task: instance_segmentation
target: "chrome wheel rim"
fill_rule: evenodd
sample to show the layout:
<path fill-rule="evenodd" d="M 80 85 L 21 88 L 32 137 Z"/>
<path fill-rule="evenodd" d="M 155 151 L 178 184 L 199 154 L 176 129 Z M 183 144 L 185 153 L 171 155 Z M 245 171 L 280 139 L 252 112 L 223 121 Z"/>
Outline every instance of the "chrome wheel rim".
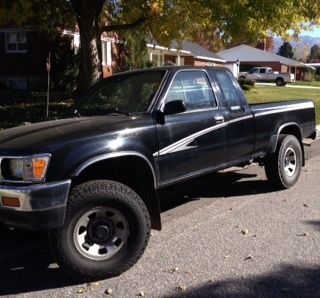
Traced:
<path fill-rule="evenodd" d="M 284 155 L 284 169 L 287 176 L 292 177 L 295 173 L 297 165 L 297 160 L 296 153 L 294 149 L 290 147 L 291 148 L 287 148 Z"/>
<path fill-rule="evenodd" d="M 103 206 L 99 206 L 92 209 L 83 214 L 77 221 L 73 233 L 73 240 L 76 248 L 80 254 L 90 259 L 97 260 L 105 260 L 109 259 L 119 252 L 126 243 L 129 236 L 129 225 L 127 219 L 119 210 L 112 208 Z"/>

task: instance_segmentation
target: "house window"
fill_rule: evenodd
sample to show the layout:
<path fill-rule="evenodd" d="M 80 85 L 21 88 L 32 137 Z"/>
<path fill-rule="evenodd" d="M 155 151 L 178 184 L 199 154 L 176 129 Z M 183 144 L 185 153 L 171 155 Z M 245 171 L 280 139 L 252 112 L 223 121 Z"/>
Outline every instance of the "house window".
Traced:
<path fill-rule="evenodd" d="M 28 86 L 27 82 L 27 78 L 23 77 L 11 77 L 7 78 L 7 85 L 9 89 L 16 90 L 27 90 Z"/>
<path fill-rule="evenodd" d="M 111 41 L 107 41 L 103 40 L 101 43 L 102 47 L 102 64 L 104 65 L 111 66 L 112 64 L 111 46 Z"/>
<path fill-rule="evenodd" d="M 27 37 L 26 32 L 8 32 L 6 33 L 5 34 L 5 42 L 6 52 L 9 53 L 23 53 L 27 52 Z"/>
<path fill-rule="evenodd" d="M 162 52 L 152 52 L 152 60 L 151 60 L 154 65 L 159 67 L 164 65 L 164 56 Z"/>

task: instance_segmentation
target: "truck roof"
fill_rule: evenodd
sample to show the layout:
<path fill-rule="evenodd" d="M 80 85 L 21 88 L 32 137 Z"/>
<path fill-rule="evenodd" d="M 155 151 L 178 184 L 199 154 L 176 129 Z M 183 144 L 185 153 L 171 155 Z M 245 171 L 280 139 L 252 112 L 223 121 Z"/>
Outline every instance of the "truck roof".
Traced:
<path fill-rule="evenodd" d="M 168 70 L 175 71 L 183 69 L 191 69 L 189 70 L 196 69 L 207 69 L 222 70 L 226 70 L 228 69 L 224 67 L 214 66 L 190 66 L 187 65 L 183 66 L 166 66 L 158 67 L 144 68 L 122 72 L 113 75 L 118 75 L 126 73 L 148 72 L 163 70 Z"/>

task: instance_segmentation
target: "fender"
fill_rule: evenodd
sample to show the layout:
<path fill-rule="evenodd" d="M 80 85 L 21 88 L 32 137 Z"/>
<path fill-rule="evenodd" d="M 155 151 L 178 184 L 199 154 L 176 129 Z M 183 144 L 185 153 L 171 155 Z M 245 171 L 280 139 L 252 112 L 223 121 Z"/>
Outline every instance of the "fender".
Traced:
<path fill-rule="evenodd" d="M 158 194 L 157 192 L 158 184 L 156 176 L 155 171 L 149 159 L 144 155 L 138 152 L 132 151 L 121 151 L 123 152 L 106 153 L 108 154 L 99 155 L 88 160 L 83 163 L 78 167 L 76 169 L 72 174 L 72 176 L 80 176 L 81 172 L 91 165 L 97 162 L 119 157 L 134 156 L 141 158 L 147 163 L 152 173 L 154 185 L 154 189 L 150 189 L 148 192 L 148 197 L 152 199 L 144 200 L 144 201 L 149 211 L 150 216 L 151 220 L 151 225 L 153 229 L 161 230 L 160 206 Z"/>
<path fill-rule="evenodd" d="M 281 131 L 285 128 L 289 126 L 295 126 L 299 129 L 300 135 L 301 137 L 302 135 L 302 134 L 300 126 L 295 122 L 287 122 L 289 123 L 285 123 L 281 125 L 278 129 L 277 133 L 276 138 L 271 138 L 274 140 L 274 144 L 272 144 L 272 152 L 273 154 L 276 150 L 279 137 L 279 136 L 281 133 Z M 301 139 L 298 140 L 301 142 Z"/>
<path fill-rule="evenodd" d="M 72 176 L 79 176 L 81 172 L 87 168 L 89 166 L 97 162 L 113 158 L 127 156 L 136 156 L 142 158 L 148 165 L 152 173 L 154 184 L 154 188 L 156 189 L 158 188 L 158 184 L 156 176 L 155 171 L 152 164 L 148 158 L 144 155 L 138 152 L 134 151 L 121 151 L 123 152 L 118 152 L 110 153 L 99 155 L 90 159 L 86 161 L 76 168 L 72 174 Z"/>

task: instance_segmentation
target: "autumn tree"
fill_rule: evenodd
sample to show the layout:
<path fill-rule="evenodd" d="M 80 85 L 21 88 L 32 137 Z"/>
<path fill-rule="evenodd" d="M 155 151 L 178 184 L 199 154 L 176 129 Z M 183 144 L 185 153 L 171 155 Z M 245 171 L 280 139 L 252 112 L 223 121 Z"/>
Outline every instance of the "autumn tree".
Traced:
<path fill-rule="evenodd" d="M 285 41 L 279 48 L 277 54 L 281 56 L 289 58 L 293 58 L 294 56 L 293 48 L 290 43 Z"/>
<path fill-rule="evenodd" d="M 60 28 L 79 28 L 81 39 L 81 62 L 79 76 L 78 90 L 80 94 L 84 92 L 102 76 L 100 39 L 101 32 L 107 32 L 114 31 L 119 33 L 138 28 L 140 35 L 151 36 L 163 45 L 169 45 L 173 39 L 182 40 L 190 38 L 202 40 L 202 42 L 212 49 L 218 46 L 222 47 L 227 44 L 234 44 L 245 43 L 255 45 L 258 40 L 262 40 L 272 34 L 276 34 L 284 37 L 288 35 L 288 29 L 292 29 L 297 35 L 305 26 L 319 23 L 320 9 L 319 1 L 309 0 L 281 0 L 237 0 L 233 1 L 227 0 L 135 0 L 14 0 L 10 1 L 2 1 L 5 3 L 0 11 L 0 24 L 14 23 L 18 25 L 34 24 L 46 31 L 56 31 Z"/>
<path fill-rule="evenodd" d="M 310 54 L 308 58 L 308 62 L 313 63 L 319 62 L 320 60 L 320 47 L 316 44 L 312 46 L 310 50 Z"/>

